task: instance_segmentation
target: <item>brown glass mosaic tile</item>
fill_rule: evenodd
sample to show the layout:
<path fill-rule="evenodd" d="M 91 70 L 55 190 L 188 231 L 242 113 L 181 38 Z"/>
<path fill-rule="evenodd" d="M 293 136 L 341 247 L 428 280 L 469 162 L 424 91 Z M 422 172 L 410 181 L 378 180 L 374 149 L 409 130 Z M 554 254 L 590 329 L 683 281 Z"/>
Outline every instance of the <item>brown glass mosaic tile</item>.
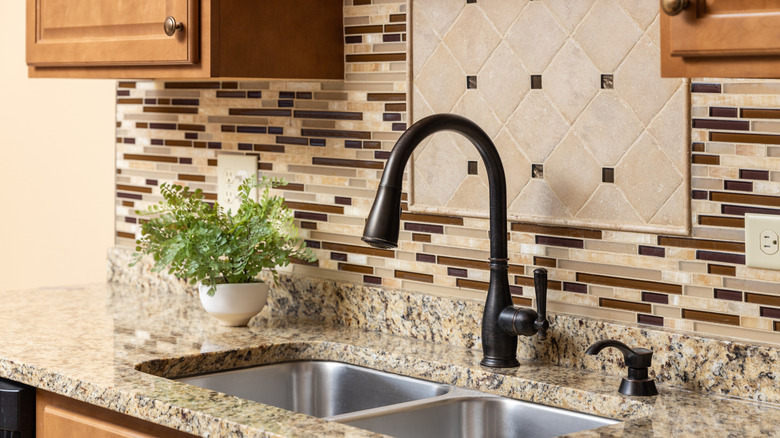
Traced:
<path fill-rule="evenodd" d="M 201 182 L 205 182 L 207 178 L 203 175 L 178 174 L 178 179 L 184 181 Z"/>
<path fill-rule="evenodd" d="M 587 294 L 587 285 L 585 284 L 576 283 L 568 282 L 564 282 L 563 285 L 563 289 L 564 291 L 577 293 Z"/>
<path fill-rule="evenodd" d="M 301 129 L 301 135 L 307 137 L 316 137 L 339 138 L 371 139 L 371 133 L 364 131 L 333 130 L 317 129 Z"/>
<path fill-rule="evenodd" d="M 649 292 L 642 292 L 642 301 L 659 304 L 669 304 L 669 299 L 668 295 L 664 294 L 655 293 Z"/>
<path fill-rule="evenodd" d="M 285 203 L 290 209 L 297 210 L 313 211 L 318 212 L 336 214 L 344 214 L 344 207 L 336 206 L 298 202 L 286 200 Z"/>
<path fill-rule="evenodd" d="M 270 109 L 248 108 L 229 108 L 229 115 L 246 116 L 274 117 L 291 117 L 293 111 L 285 109 Z"/>
<path fill-rule="evenodd" d="M 712 129 L 735 130 L 746 131 L 750 130 L 750 123 L 746 121 L 722 120 L 712 119 L 693 119 L 693 129 Z"/>
<path fill-rule="evenodd" d="M 780 210 L 774 209 L 754 207 L 736 206 L 723 204 L 721 208 L 722 214 L 733 215 L 743 215 L 747 213 L 769 214 L 780 215 Z"/>
<path fill-rule="evenodd" d="M 753 191 L 753 182 L 735 181 L 730 181 L 726 180 L 728 181 L 724 181 L 724 190 L 729 190 L 751 192 Z"/>
<path fill-rule="evenodd" d="M 195 81 L 191 82 L 164 82 L 164 89 L 220 89 L 220 82 L 212 81 L 206 81 L 198 82 Z"/>
<path fill-rule="evenodd" d="M 436 257 L 437 256 L 429 254 L 420 253 L 416 254 L 416 261 L 427 263 L 436 263 Z"/>
<path fill-rule="evenodd" d="M 541 225 L 518 223 L 512 223 L 510 229 L 513 231 L 524 232 L 538 234 L 551 234 L 555 236 L 573 237 L 577 238 L 598 239 L 602 238 L 602 230 L 581 229 Z"/>
<path fill-rule="evenodd" d="M 345 167 L 371 169 L 383 169 L 384 165 L 382 162 L 365 160 L 340 159 L 336 158 L 316 157 L 312 157 L 312 164 L 327 166 Z"/>
<path fill-rule="evenodd" d="M 360 246 L 327 242 L 322 242 L 322 249 L 341 252 L 360 254 L 382 257 L 393 258 L 395 254 L 395 251 L 370 247 L 368 246 Z"/>
<path fill-rule="evenodd" d="M 293 117 L 299 118 L 320 119 L 345 120 L 363 120 L 363 112 L 351 112 L 329 111 L 320 111 L 298 110 L 293 111 Z"/>
<path fill-rule="evenodd" d="M 536 244 L 542 245 L 557 246 L 571 248 L 575 248 L 582 249 L 584 246 L 584 242 L 581 240 L 562 238 L 546 236 L 536 236 L 535 240 Z"/>
<path fill-rule="evenodd" d="M 514 280 L 514 284 L 523 286 L 534 287 L 534 277 L 528 277 L 519 275 L 515 275 Z M 547 286 L 548 284 L 548 289 L 558 290 L 562 290 L 562 284 L 560 281 L 552 280 L 548 279 Z"/>
<path fill-rule="evenodd" d="M 710 107 L 709 114 L 712 117 L 731 117 L 735 118 L 739 116 L 738 108 L 728 107 Z"/>
<path fill-rule="evenodd" d="M 155 113 L 178 114 L 198 114 L 198 108 L 178 107 L 162 107 L 164 106 L 155 107 L 143 106 L 143 113 Z"/>
<path fill-rule="evenodd" d="M 682 318 L 687 319 L 716 323 L 738 326 L 740 323 L 740 316 L 724 314 L 713 312 L 701 311 L 689 309 L 682 309 Z"/>
<path fill-rule="evenodd" d="M 431 235 L 427 234 L 413 233 L 412 235 L 413 241 L 418 242 L 425 242 L 430 243 L 431 241 Z"/>
<path fill-rule="evenodd" d="M 368 25 L 364 26 L 347 26 L 344 30 L 346 35 L 364 34 L 373 33 L 381 33 L 384 31 L 384 27 L 381 25 Z"/>
<path fill-rule="evenodd" d="M 767 318 L 780 319 L 780 309 L 776 308 L 761 307 L 760 310 L 760 316 Z"/>
<path fill-rule="evenodd" d="M 387 54 L 354 54 L 346 55 L 346 62 L 385 62 L 406 61 L 406 53 L 389 53 Z"/>
<path fill-rule="evenodd" d="M 733 266 L 728 266 L 712 264 L 708 264 L 708 273 L 717 275 L 726 276 L 736 276 L 736 268 Z"/>
<path fill-rule="evenodd" d="M 439 225 L 424 224 L 407 222 L 404 225 L 404 230 L 409 231 L 413 231 L 425 233 L 442 234 L 444 233 L 444 227 Z"/>
<path fill-rule="evenodd" d="M 546 267 L 555 268 L 557 265 L 556 259 L 543 257 L 539 257 L 535 256 L 533 260 L 533 264 L 537 266 L 541 266 Z"/>
<path fill-rule="evenodd" d="M 338 263 L 338 270 L 361 273 L 362 274 L 366 274 L 373 275 L 373 267 L 368 266 L 364 265 L 357 265 L 345 263 Z"/>
<path fill-rule="evenodd" d="M 780 296 L 776 296 L 760 294 L 748 292 L 745 295 L 745 301 L 749 303 L 768 305 L 769 306 L 780 307 Z"/>
<path fill-rule="evenodd" d="M 117 99 L 117 104 L 142 104 L 143 100 L 140 98 L 126 98 L 122 99 Z"/>
<path fill-rule="evenodd" d="M 119 184 L 116 185 L 117 190 L 128 191 L 136 192 L 141 193 L 152 193 L 152 189 L 148 187 L 141 187 L 129 185 Z"/>
<path fill-rule="evenodd" d="M 638 303 L 627 301 L 618 300 L 607 298 L 603 298 L 603 297 L 599 299 L 599 306 L 602 307 L 638 312 L 651 313 L 653 307 L 649 304 Z"/>
<path fill-rule="evenodd" d="M 741 118 L 751 118 L 774 119 L 780 119 L 780 109 L 772 108 L 743 108 L 741 111 Z"/>
<path fill-rule="evenodd" d="M 406 22 L 407 18 L 407 14 L 391 14 L 389 17 L 391 23 Z"/>
<path fill-rule="evenodd" d="M 679 295 L 682 294 L 682 286 L 680 285 L 665 283 L 631 279 L 584 273 L 576 273 L 576 279 L 578 282 L 595 284 L 641 290 L 670 293 Z"/>
<path fill-rule="evenodd" d="M 692 164 L 720 165 L 720 157 L 715 155 L 692 154 Z"/>
<path fill-rule="evenodd" d="M 434 279 L 432 275 L 419 273 L 415 272 L 396 270 L 394 274 L 395 278 L 422 282 L 429 283 L 433 283 Z"/>
<path fill-rule="evenodd" d="M 663 248 L 647 246 L 643 245 L 639 245 L 638 250 L 638 254 L 642 255 L 658 257 L 665 257 L 665 249 Z"/>
<path fill-rule="evenodd" d="M 178 161 L 177 157 L 165 156 L 144 155 L 138 154 L 123 154 L 123 158 L 126 160 L 139 161 L 146 161 L 168 163 L 177 163 Z"/>
<path fill-rule="evenodd" d="M 692 151 L 695 152 L 705 152 L 706 148 L 704 143 L 698 142 L 693 142 L 691 148 Z"/>
<path fill-rule="evenodd" d="M 439 264 L 459 267 L 476 269 L 487 270 L 489 269 L 489 262 L 485 261 L 465 259 L 439 255 L 437 259 Z"/>
<path fill-rule="evenodd" d="M 443 216 L 428 214 L 403 212 L 400 218 L 403 221 L 423 222 L 440 224 L 445 225 L 451 225 L 464 226 L 464 218 L 448 216 Z"/>
<path fill-rule="evenodd" d="M 722 88 L 721 84 L 707 83 L 691 83 L 691 93 L 721 93 Z"/>
<path fill-rule="evenodd" d="M 774 331 L 780 331 L 780 321 L 775 321 L 774 324 L 774 328 L 773 326 Z"/>
<path fill-rule="evenodd" d="M 460 277 L 464 278 L 468 277 L 468 271 L 464 269 L 448 267 L 447 271 L 447 275 L 456 277 Z"/>
<path fill-rule="evenodd" d="M 724 202 L 742 204 L 764 205 L 765 206 L 780 207 L 780 197 L 776 196 L 772 196 L 749 194 L 718 192 L 710 192 L 710 200 L 718 202 Z"/>
<path fill-rule="evenodd" d="M 739 252 L 744 252 L 744 243 L 740 242 L 732 242 L 712 240 L 679 237 L 659 236 L 658 239 L 658 245 L 662 246 L 681 247 L 701 249 L 715 250 Z"/>

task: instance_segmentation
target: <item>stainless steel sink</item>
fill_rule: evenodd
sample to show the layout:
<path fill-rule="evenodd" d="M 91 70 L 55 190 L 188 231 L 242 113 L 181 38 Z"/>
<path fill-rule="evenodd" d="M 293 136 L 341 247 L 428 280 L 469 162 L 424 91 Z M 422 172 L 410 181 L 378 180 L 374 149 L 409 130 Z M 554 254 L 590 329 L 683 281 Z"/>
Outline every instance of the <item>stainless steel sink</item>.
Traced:
<path fill-rule="evenodd" d="M 258 366 L 256 367 L 176 379 L 182 382 L 246 399 L 317 417 L 327 417 L 438 396 L 451 391 L 451 386 L 421 380 L 342 363 L 325 361 L 297 361 Z"/>
<path fill-rule="evenodd" d="M 181 382 L 297 412 L 397 437 L 528 437 L 539 438 L 556 436 L 618 423 L 614 420 L 497 396 L 476 391 L 412 378 L 338 362 L 322 361 L 294 361 L 175 379 Z"/>
<path fill-rule="evenodd" d="M 437 437 L 458 438 L 481 437 L 493 437 L 497 438 L 510 437 L 533 438 L 553 437 L 617 423 L 613 420 L 501 397 L 482 396 L 484 397 L 453 398 L 431 403 L 421 406 L 405 407 L 391 412 L 354 419 L 345 419 L 340 422 L 353 426 L 401 438 L 412 437 L 428 438 Z"/>

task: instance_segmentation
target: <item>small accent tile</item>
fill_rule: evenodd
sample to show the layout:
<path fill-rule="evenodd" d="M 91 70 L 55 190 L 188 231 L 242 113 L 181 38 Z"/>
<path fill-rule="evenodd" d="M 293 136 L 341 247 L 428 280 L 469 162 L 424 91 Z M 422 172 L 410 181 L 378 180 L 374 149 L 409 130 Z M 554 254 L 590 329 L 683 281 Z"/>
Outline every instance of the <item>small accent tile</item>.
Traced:
<path fill-rule="evenodd" d="M 613 89 L 614 87 L 614 78 L 612 74 L 602 74 L 601 76 L 600 87 L 602 89 Z"/>
<path fill-rule="evenodd" d="M 614 168 L 608 168 L 604 167 L 606 168 L 602 168 L 602 182 L 607 183 L 614 183 L 615 181 L 615 175 Z"/>
<path fill-rule="evenodd" d="M 540 75 L 531 75 L 531 89 L 542 89 L 542 76 Z"/>
<path fill-rule="evenodd" d="M 477 89 L 477 76 L 473 75 L 469 75 L 468 77 L 467 75 L 467 89 Z"/>

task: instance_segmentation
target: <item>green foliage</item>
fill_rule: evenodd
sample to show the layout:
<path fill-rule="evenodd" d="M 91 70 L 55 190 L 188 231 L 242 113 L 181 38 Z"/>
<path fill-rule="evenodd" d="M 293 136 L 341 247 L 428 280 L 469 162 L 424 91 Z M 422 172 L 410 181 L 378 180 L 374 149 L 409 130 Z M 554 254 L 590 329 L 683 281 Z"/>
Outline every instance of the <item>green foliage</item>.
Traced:
<path fill-rule="evenodd" d="M 267 268 L 272 272 L 275 281 L 279 278 L 275 267 L 288 265 L 292 257 L 312 262 L 317 259 L 299 236 L 293 221 L 293 212 L 285 205 L 283 197 L 270 195 L 270 188 L 287 185 L 283 179 L 264 179 L 256 185 L 254 178 L 244 181 L 239 188 L 238 195 L 242 202 L 237 212 L 233 214 L 216 203 L 212 206 L 203 201 L 204 195 L 200 189 L 193 192 L 187 187 L 162 183 L 161 190 L 164 200 L 145 211 L 136 211 L 140 215 L 154 216 L 142 224 L 142 236 L 137 243 L 134 265 L 146 255 L 152 254 L 155 264 L 153 271 L 157 272 L 165 270 L 179 278 L 187 279 L 193 284 L 199 282 L 210 287 L 209 295 L 213 295 L 217 284 L 254 282 L 262 269 Z M 250 198 L 250 191 L 256 187 L 261 194 L 259 202 Z"/>

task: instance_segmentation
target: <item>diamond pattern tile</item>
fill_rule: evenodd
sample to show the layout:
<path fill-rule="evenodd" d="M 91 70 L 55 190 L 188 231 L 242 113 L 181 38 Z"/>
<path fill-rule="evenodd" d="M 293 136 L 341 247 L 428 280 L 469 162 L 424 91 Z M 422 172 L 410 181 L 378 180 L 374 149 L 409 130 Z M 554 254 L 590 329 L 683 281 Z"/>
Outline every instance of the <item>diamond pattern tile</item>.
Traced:
<path fill-rule="evenodd" d="M 412 121 L 437 112 L 455 112 L 476 121 L 493 139 L 501 155 L 507 176 L 507 199 L 510 220 L 684 235 L 689 228 L 689 125 L 687 81 L 659 78 L 658 6 L 651 1 L 607 0 L 480 0 L 474 3 L 444 0 L 412 0 L 412 83 L 413 96 Z M 487 174 L 473 145 L 455 133 L 438 134 L 412 158 L 411 210 L 480 217 L 487 217 Z M 614 182 L 602 182 L 602 168 L 614 168 Z M 543 166 L 544 175 L 532 179 L 531 165 Z M 602 75 L 611 75 L 614 87 L 602 89 Z M 476 76 L 476 88 L 466 89 L 466 75 Z M 477 175 L 469 175 L 467 161 L 477 161 Z M 531 89 L 531 75 L 541 78 L 541 88 Z"/>

